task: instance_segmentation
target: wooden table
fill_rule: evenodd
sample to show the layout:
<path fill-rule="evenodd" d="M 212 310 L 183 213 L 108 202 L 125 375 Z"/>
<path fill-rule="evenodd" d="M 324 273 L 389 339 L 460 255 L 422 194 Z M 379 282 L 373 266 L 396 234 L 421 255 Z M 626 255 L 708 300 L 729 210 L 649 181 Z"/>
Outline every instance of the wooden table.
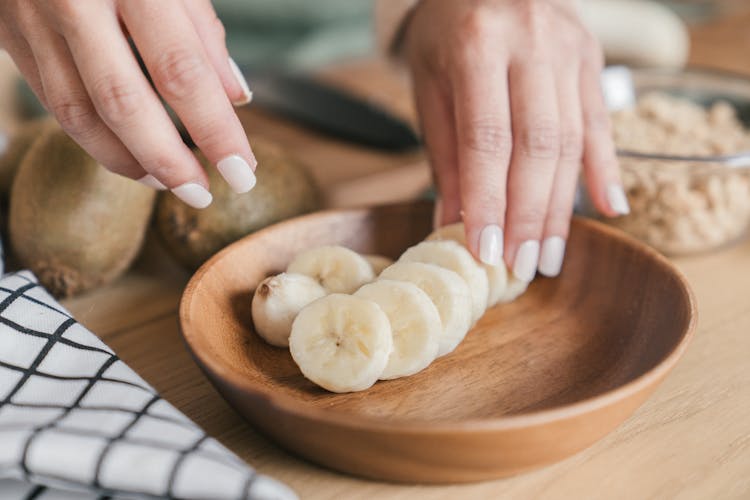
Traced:
<path fill-rule="evenodd" d="M 113 285 L 64 303 L 83 323 L 103 338 L 119 355 L 175 405 L 257 469 L 289 483 L 304 499 L 511 498 L 686 498 L 750 498 L 750 241 L 711 255 L 679 259 L 675 263 L 686 273 L 695 291 L 699 305 L 700 319 L 697 334 L 685 357 L 650 400 L 620 428 L 589 449 L 561 463 L 519 477 L 466 486 L 425 487 L 384 484 L 345 476 L 297 459 L 260 436 L 223 401 L 190 358 L 179 335 L 176 312 L 181 291 L 189 276 L 166 257 L 152 236 L 134 269 Z M 317 179 L 325 185 L 417 161 L 417 156 L 390 156 L 371 153 L 316 137 L 290 125 L 254 113 L 242 116 L 251 135 L 258 133 L 272 137 L 287 145 L 313 165 Z M 750 74 L 750 9 L 746 17 L 699 27 L 694 32 L 695 44 L 694 61 L 706 65 L 718 65 Z M 366 64 L 333 78 L 375 100 L 383 101 L 406 115 L 411 113 L 404 79 L 389 73 L 380 65 Z"/>

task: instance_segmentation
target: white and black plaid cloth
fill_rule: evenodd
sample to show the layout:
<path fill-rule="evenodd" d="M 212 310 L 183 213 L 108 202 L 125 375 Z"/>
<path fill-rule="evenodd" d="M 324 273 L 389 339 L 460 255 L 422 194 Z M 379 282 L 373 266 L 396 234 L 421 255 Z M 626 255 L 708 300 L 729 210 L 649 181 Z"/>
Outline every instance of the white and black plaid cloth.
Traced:
<path fill-rule="evenodd" d="M 58 500 L 120 498 L 241 499 L 292 499 L 297 497 L 289 488 L 274 480 L 258 474 L 161 397 L 100 340 L 80 324 L 45 291 L 30 272 L 24 271 L 0 277 L 0 500 L 21 499 Z"/>

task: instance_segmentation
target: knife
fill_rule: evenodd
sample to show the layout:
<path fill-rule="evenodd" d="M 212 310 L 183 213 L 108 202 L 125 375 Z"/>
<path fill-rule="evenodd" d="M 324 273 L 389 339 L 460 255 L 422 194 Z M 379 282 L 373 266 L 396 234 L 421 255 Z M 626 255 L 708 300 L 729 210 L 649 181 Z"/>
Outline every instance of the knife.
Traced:
<path fill-rule="evenodd" d="M 301 74 L 264 71 L 255 71 L 244 69 L 244 73 L 251 85 L 253 96 L 252 105 L 304 125 L 318 132 L 341 140 L 384 151 L 399 152 L 416 149 L 421 146 L 420 140 L 412 128 L 404 121 L 383 109 L 343 90 Z"/>
<path fill-rule="evenodd" d="M 392 152 L 403 152 L 421 147 L 420 139 L 407 123 L 383 109 L 341 89 L 315 80 L 307 75 L 278 70 L 256 69 L 245 66 L 240 69 L 250 83 L 253 97 L 250 104 L 294 121 L 325 135 L 372 148 Z M 165 103 L 166 108 L 186 144 L 192 148 L 196 145 L 173 110 Z M 135 46 L 130 44 L 144 74 L 151 80 L 147 69 Z"/>

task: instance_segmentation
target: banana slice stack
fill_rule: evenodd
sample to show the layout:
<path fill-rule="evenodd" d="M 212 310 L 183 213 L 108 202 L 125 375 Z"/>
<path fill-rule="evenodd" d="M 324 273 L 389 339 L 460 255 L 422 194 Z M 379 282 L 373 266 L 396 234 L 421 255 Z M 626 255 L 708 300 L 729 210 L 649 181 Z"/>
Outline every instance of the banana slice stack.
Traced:
<path fill-rule="evenodd" d="M 322 246 L 302 252 L 288 265 L 287 272 L 267 278 L 257 287 L 252 302 L 252 314 L 256 332 L 270 344 L 289 348 L 292 356 L 306 378 L 329 391 L 340 393 L 365 390 L 378 381 L 410 376 L 422 370 L 437 358 L 453 351 L 488 307 L 514 300 L 526 290 L 528 284 L 512 277 L 505 266 L 486 266 L 476 261 L 465 246 L 463 223 L 443 227 L 429 235 L 425 241 L 408 249 L 395 264 L 387 257 L 359 254 L 342 246 Z"/>

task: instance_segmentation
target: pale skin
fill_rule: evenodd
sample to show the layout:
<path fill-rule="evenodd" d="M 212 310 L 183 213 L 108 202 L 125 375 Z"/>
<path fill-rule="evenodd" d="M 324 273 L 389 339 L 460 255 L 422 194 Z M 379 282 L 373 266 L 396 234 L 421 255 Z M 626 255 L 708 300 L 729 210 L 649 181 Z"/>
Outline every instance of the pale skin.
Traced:
<path fill-rule="evenodd" d="M 529 281 L 537 267 L 546 275 L 556 275 L 561 265 L 581 164 L 593 204 L 607 217 L 626 213 L 609 121 L 600 87 L 601 49 L 578 20 L 572 0 L 421 0 L 405 27 L 402 48 L 413 77 L 415 98 L 439 194 L 436 222 L 440 225 L 464 220 L 469 248 L 476 257 L 492 266 L 505 262 L 518 278 Z M 250 97 L 244 80 L 233 70 L 224 40 L 224 30 L 208 0 L 0 0 L 0 44 L 7 49 L 41 102 L 79 144 L 111 171 L 173 192 L 195 207 L 209 203 L 207 175 L 182 141 L 159 99 L 160 95 L 177 113 L 198 147 L 239 193 L 252 187 L 242 169 L 253 172 L 257 163 L 232 105 L 246 102 Z M 154 81 L 155 89 L 148 84 L 127 42 L 130 35 Z"/>
<path fill-rule="evenodd" d="M 247 101 L 248 96 L 232 69 L 224 38 L 224 29 L 209 0 L 0 0 L 0 44 L 7 49 L 40 101 L 73 139 L 111 171 L 156 186 L 163 185 L 199 208 L 210 203 L 207 177 L 199 163 L 184 143 L 159 99 L 158 92 L 179 116 L 196 144 L 214 166 L 226 158 L 234 159 L 232 172 L 225 177 L 238 192 L 246 190 L 256 164 L 250 145 L 232 105 Z M 132 37 L 155 85 L 154 91 L 140 68 L 128 42 L 126 33 Z"/>
<path fill-rule="evenodd" d="M 612 202 L 609 192 L 621 186 L 608 115 L 599 85 L 603 59 L 600 47 L 579 21 L 572 0 L 422 0 L 415 10 L 403 37 L 403 49 L 412 70 L 415 97 L 439 193 L 438 225 L 464 220 L 470 250 L 482 260 L 494 265 L 501 257 L 520 279 L 529 280 L 539 260 L 533 249 L 538 244 L 541 249 L 541 272 L 556 276 L 562 257 L 559 244 L 567 238 L 581 164 L 594 205 L 606 216 L 617 216 L 627 208 Z M 494 233 L 502 238 L 494 251 L 482 237 L 486 227 L 490 239 Z M 526 241 L 526 256 L 519 258 L 519 249 Z"/>

